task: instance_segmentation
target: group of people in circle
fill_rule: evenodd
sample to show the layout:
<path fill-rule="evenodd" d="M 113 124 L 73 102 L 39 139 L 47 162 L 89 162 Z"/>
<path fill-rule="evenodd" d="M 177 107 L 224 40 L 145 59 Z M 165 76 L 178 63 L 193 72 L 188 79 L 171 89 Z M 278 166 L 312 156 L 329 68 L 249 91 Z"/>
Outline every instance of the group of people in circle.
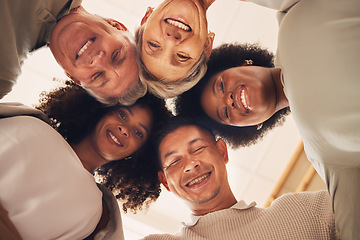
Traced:
<path fill-rule="evenodd" d="M 2 165 L 0 183 L 1 230 L 8 239 L 123 239 L 123 232 L 117 199 L 124 212 L 142 210 L 159 197 L 162 183 L 167 189 L 184 198 L 170 186 L 168 168 L 176 165 L 178 160 L 169 164 L 163 161 L 162 144 L 183 126 L 179 126 L 165 133 L 163 129 L 175 119 L 187 119 L 185 126 L 196 125 L 225 142 L 217 144 L 221 156 L 225 144 L 237 148 L 255 144 L 272 129 L 284 123 L 286 115 L 292 113 L 302 138 L 307 156 L 328 187 L 329 211 L 335 218 L 330 220 L 337 230 L 330 233 L 331 238 L 356 239 L 360 236 L 358 225 L 360 217 L 359 201 L 360 165 L 360 101 L 358 91 L 360 87 L 358 61 L 360 31 L 359 24 L 360 2 L 356 0 L 337 1 L 333 0 L 298 0 L 248 1 L 278 10 L 279 31 L 277 53 L 273 53 L 258 44 L 244 43 L 224 43 L 213 49 L 215 33 L 208 31 L 206 11 L 215 0 L 165 0 L 154 9 L 149 6 L 133 38 L 122 22 L 89 13 L 81 5 L 79 0 L 48 1 L 32 0 L 19 3 L 8 0 L 0 0 L 2 16 L 3 29 L 8 37 L 1 40 L 0 75 L 0 97 L 5 96 L 12 88 L 21 72 L 21 65 L 30 51 L 47 44 L 57 61 L 69 78 L 63 86 L 43 94 L 35 108 L 16 103 L 0 103 L 0 161 Z M 166 105 L 165 99 L 175 98 L 173 113 Z M 187 184 L 193 185 L 204 180 L 198 179 Z M 208 146 L 193 150 L 200 153 Z"/>

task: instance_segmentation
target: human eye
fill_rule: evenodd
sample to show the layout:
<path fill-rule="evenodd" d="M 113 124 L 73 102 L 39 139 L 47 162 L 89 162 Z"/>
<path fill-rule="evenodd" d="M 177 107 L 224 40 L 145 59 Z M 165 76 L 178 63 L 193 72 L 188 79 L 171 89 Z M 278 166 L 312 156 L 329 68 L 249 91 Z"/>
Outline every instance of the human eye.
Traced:
<path fill-rule="evenodd" d="M 221 119 L 224 121 L 229 121 L 230 119 L 228 109 L 227 107 L 224 107 L 221 112 Z"/>
<path fill-rule="evenodd" d="M 143 132 L 137 129 L 135 129 L 135 135 L 140 139 L 144 139 L 145 136 Z"/>
<path fill-rule="evenodd" d="M 91 82 L 93 82 L 97 80 L 98 79 L 103 76 L 104 73 L 102 72 L 96 72 L 96 73 L 92 75 Z"/>
<path fill-rule="evenodd" d="M 196 147 L 194 151 L 193 152 L 194 154 L 198 154 L 202 152 L 203 150 L 207 148 L 207 146 L 203 145 L 205 146 Z"/>
<path fill-rule="evenodd" d="M 226 106 L 225 111 L 225 115 L 226 119 L 230 120 L 228 119 L 230 119 L 229 116 L 228 108 Z"/>
<path fill-rule="evenodd" d="M 154 42 L 148 41 L 148 45 L 150 49 L 150 50 L 155 51 L 159 48 L 160 48 L 160 45 Z"/>
<path fill-rule="evenodd" d="M 111 58 L 112 62 L 116 62 L 119 57 L 120 53 L 120 50 L 117 50 L 113 52 Z"/>
<path fill-rule="evenodd" d="M 178 56 L 180 62 L 184 62 L 190 59 L 191 58 L 188 54 L 180 53 L 175 54 Z"/>
<path fill-rule="evenodd" d="M 223 80 L 223 78 L 220 78 L 220 90 L 223 94 L 225 91 L 225 86 Z"/>
<path fill-rule="evenodd" d="M 180 162 L 181 158 L 176 158 L 170 161 L 170 162 L 166 167 L 166 169 L 170 167 L 174 167 L 175 166 Z"/>
<path fill-rule="evenodd" d="M 120 64 L 125 60 L 126 56 L 126 55 L 123 50 L 122 52 L 122 47 L 118 49 L 117 49 L 112 53 L 111 58 L 111 62 L 116 64 Z"/>
<path fill-rule="evenodd" d="M 126 120 L 127 114 L 126 116 L 126 112 L 121 109 L 118 111 L 118 113 L 121 119 L 122 118 L 124 120 Z"/>

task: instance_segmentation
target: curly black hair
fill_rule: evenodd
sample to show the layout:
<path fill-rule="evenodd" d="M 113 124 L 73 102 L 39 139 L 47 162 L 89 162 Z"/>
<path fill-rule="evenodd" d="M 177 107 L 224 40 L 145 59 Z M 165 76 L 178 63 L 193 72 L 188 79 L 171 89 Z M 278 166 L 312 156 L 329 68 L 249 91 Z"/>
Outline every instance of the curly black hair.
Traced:
<path fill-rule="evenodd" d="M 280 110 L 263 123 L 263 127 L 259 130 L 257 130 L 257 126 L 240 127 L 227 125 L 219 123 L 208 116 L 203 110 L 201 104 L 201 98 L 202 90 L 213 75 L 230 68 L 240 66 L 244 63 L 245 60 L 252 60 L 254 66 L 260 66 L 269 68 L 274 67 L 274 55 L 266 49 L 262 48 L 257 44 L 245 44 L 233 43 L 231 44 L 224 44 L 212 50 L 212 52 L 208 62 L 208 70 L 204 77 L 200 80 L 198 84 L 188 91 L 178 96 L 175 100 L 175 111 L 177 115 L 190 116 L 200 119 L 208 128 L 212 129 L 215 134 L 227 142 L 230 147 L 235 148 L 242 146 L 248 146 L 257 143 L 268 131 L 276 126 L 283 124 L 286 115 L 290 114 L 290 108 L 288 107 Z"/>
<path fill-rule="evenodd" d="M 160 191 L 160 183 L 157 177 L 157 159 L 152 147 L 151 143 L 148 139 L 140 149 L 131 156 L 131 159 L 126 158 L 110 162 L 102 166 L 95 170 L 94 174 L 100 183 L 105 186 L 113 192 L 116 198 L 122 202 L 122 208 L 125 213 L 129 209 L 135 213 L 143 208 L 144 204 L 146 209 L 151 202 L 155 201 L 159 197 Z M 44 112 L 50 118 L 51 124 L 64 138 L 68 143 L 73 144 L 78 143 L 91 133 L 100 119 L 109 112 L 120 106 L 108 106 L 99 102 L 93 97 L 89 95 L 86 91 L 71 81 L 66 81 L 64 85 L 50 92 L 41 94 L 40 103 L 36 108 Z M 147 94 L 138 100 L 135 104 L 150 108 L 153 113 L 153 124 L 151 132 L 155 132 L 162 122 L 171 116 L 171 112 L 167 108 L 164 101 L 149 94 Z"/>

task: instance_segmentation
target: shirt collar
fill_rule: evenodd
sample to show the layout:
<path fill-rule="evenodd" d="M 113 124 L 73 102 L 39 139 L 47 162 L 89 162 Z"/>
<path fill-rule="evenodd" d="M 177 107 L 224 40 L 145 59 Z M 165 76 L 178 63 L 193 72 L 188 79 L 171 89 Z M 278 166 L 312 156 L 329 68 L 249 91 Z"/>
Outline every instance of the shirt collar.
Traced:
<path fill-rule="evenodd" d="M 34 49 L 30 50 L 32 51 L 37 49 L 41 47 L 46 43 L 50 42 L 50 39 L 51 33 L 53 29 L 59 20 L 64 16 L 68 14 L 73 9 L 81 5 L 82 0 L 69 0 L 58 14 L 55 17 L 49 10 L 44 8 L 39 11 L 38 16 L 39 21 L 46 23 L 47 23 L 46 28 L 46 30 L 42 39 L 45 40 L 37 44 Z"/>
<path fill-rule="evenodd" d="M 249 204 L 247 204 L 244 200 L 240 200 L 235 204 L 228 209 L 233 209 L 244 210 L 249 209 L 256 206 L 257 205 L 255 201 L 254 201 Z M 198 221 L 201 217 L 207 215 L 197 215 L 191 214 L 189 220 L 185 222 L 182 222 L 182 226 L 183 225 L 186 227 L 190 227 L 195 226 Z M 208 214 L 210 214 L 209 212 Z"/>

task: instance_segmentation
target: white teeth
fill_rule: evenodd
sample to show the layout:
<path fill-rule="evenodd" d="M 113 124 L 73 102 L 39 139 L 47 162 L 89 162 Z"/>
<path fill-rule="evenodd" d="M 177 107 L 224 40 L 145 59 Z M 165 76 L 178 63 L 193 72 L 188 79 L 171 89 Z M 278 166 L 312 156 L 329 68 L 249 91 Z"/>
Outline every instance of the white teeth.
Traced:
<path fill-rule="evenodd" d="M 174 26 L 184 30 L 186 31 L 190 31 L 190 27 L 178 21 L 170 19 L 166 19 L 166 22 Z"/>
<path fill-rule="evenodd" d="M 199 177 L 200 178 L 197 178 L 188 183 L 187 186 L 189 187 L 202 181 L 210 175 L 210 173 L 208 173 L 204 175 Z"/>
<path fill-rule="evenodd" d="M 249 108 L 247 104 L 245 99 L 245 95 L 244 91 L 246 90 L 242 89 L 241 92 L 240 96 L 241 100 L 241 101 L 243 105 L 246 109 L 250 109 Z"/>
<path fill-rule="evenodd" d="M 114 142 L 120 145 L 120 143 L 118 139 L 110 132 L 109 131 L 109 135 Z"/>
<path fill-rule="evenodd" d="M 92 40 L 88 40 L 79 51 L 77 54 L 77 57 L 81 56 L 93 41 Z"/>

